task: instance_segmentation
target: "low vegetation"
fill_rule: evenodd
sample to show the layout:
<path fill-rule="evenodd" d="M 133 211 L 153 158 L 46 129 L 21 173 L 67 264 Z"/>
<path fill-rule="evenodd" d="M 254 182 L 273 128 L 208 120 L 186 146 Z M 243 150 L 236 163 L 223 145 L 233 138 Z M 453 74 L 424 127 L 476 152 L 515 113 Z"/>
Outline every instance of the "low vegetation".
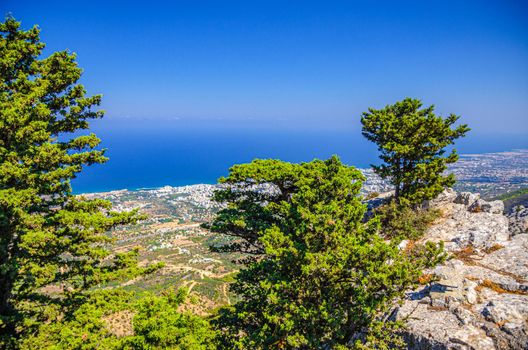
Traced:
<path fill-rule="evenodd" d="M 386 238 L 398 241 L 407 240 L 416 240 L 422 237 L 425 233 L 427 229 L 440 215 L 439 209 L 417 209 L 412 207 L 406 199 L 402 199 L 398 202 L 394 201 L 381 206 L 375 210 L 375 215 L 381 220 L 381 234 Z"/>

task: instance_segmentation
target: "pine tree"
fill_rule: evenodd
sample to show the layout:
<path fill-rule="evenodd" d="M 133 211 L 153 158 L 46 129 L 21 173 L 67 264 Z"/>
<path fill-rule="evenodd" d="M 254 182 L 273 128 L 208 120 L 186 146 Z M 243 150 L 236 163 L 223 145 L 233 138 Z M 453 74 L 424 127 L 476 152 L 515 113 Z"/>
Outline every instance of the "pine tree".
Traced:
<path fill-rule="evenodd" d="M 116 226 L 137 221 L 141 217 L 135 212 L 113 212 L 109 202 L 97 199 L 90 200 L 73 195 L 70 182 L 85 166 L 106 162 L 104 151 L 96 149 L 100 141 L 94 134 L 82 134 L 89 126 L 89 120 L 103 117 L 103 111 L 97 109 L 102 96 L 87 96 L 84 87 L 78 83 L 82 70 L 77 66 L 75 54 L 65 51 L 55 52 L 45 58 L 40 57 L 44 46 L 39 37 L 39 29 L 35 27 L 25 31 L 20 28 L 20 23 L 9 17 L 0 26 L 0 293 L 0 323 L 1 347 L 12 346 L 17 335 L 42 323 L 65 317 L 69 309 L 74 310 L 91 288 L 122 276 L 143 273 L 149 269 L 138 269 L 135 262 L 136 251 L 112 255 L 108 247 L 112 240 L 106 232 Z"/>
<path fill-rule="evenodd" d="M 444 156 L 446 147 L 453 144 L 456 139 L 464 136 L 470 130 L 465 123 L 454 128 L 453 125 L 461 118 L 451 113 L 446 119 L 434 114 L 434 106 L 422 108 L 422 101 L 415 99 L 407 98 L 401 101 L 378 110 L 371 108 L 362 114 L 363 135 L 369 140 L 377 144 L 380 152 L 380 158 L 384 162 L 379 166 L 373 166 L 375 172 L 383 178 L 389 178 L 395 188 L 395 198 L 405 198 L 412 204 L 417 204 L 425 200 L 436 197 L 445 187 L 451 187 L 455 181 L 454 174 L 444 175 L 447 165 L 458 160 L 458 156 L 454 148 L 449 155 Z"/>
<path fill-rule="evenodd" d="M 379 233 L 379 221 L 364 222 L 366 207 L 361 201 L 359 193 L 364 177 L 357 169 L 343 165 L 336 156 L 325 161 L 317 160 L 307 163 L 293 164 L 275 160 L 256 160 L 251 163 L 232 166 L 228 177 L 220 180 L 226 186 L 215 194 L 215 199 L 227 205 L 207 227 L 232 238 L 228 244 L 212 249 L 244 253 L 249 258 L 242 260 L 246 265 L 238 274 L 232 288 L 240 300 L 232 307 L 222 309 L 215 323 L 221 333 L 225 349 L 316 349 L 352 346 L 350 342 L 353 337 L 383 329 L 389 336 L 378 341 L 388 346 L 400 344 L 401 340 L 393 333 L 387 331 L 393 324 L 382 317 L 389 307 L 418 276 L 422 267 L 433 261 L 438 251 L 426 258 L 401 253 L 395 243 L 387 242 Z"/>

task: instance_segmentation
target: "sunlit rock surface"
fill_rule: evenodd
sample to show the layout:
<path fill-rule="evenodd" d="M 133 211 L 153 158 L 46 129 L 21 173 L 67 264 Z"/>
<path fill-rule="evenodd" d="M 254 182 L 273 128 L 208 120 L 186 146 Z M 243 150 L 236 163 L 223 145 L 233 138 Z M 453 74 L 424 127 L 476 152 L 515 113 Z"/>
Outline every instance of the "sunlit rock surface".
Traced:
<path fill-rule="evenodd" d="M 396 317 L 407 321 L 406 339 L 409 349 L 528 349 L 528 234 L 509 231 L 512 220 L 502 214 L 503 206 L 500 201 L 486 202 L 473 193 L 457 193 L 449 190 L 424 205 L 440 209 L 442 215 L 429 229 L 423 240 L 444 241 L 446 249 L 452 256 L 447 262 L 427 272 L 433 276 L 433 282 L 409 293 L 405 302 L 397 310 Z"/>

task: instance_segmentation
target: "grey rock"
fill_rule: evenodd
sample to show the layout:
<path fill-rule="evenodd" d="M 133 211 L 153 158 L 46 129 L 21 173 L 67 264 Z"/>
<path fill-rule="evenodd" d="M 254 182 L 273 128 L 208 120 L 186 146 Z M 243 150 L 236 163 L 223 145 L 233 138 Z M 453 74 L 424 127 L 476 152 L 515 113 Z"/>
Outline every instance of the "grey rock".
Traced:
<path fill-rule="evenodd" d="M 459 317 L 454 313 L 447 309 L 443 309 L 415 302 L 414 306 L 410 304 L 404 306 L 398 310 L 398 319 L 406 319 L 407 330 L 404 336 L 410 349 L 495 349 L 493 339 L 487 336 L 486 331 L 470 323 L 469 315 L 463 316 L 467 318 L 466 323 L 460 322 Z"/>
<path fill-rule="evenodd" d="M 471 205 L 480 198 L 480 195 L 475 193 L 467 192 L 462 192 L 457 195 L 453 203 L 462 204 L 466 206 L 470 206 Z"/>
<path fill-rule="evenodd" d="M 503 242 L 504 248 L 492 252 L 483 256 L 481 264 L 488 267 L 493 270 L 506 275 L 513 276 L 519 281 L 525 281 L 518 284 L 526 287 L 520 287 L 521 289 L 526 288 L 527 293 L 528 291 L 528 264 L 528 234 L 520 234 L 513 237 L 508 242 Z"/>
<path fill-rule="evenodd" d="M 528 233 L 528 209 L 521 205 L 514 208 L 508 215 L 509 226 L 509 230 L 511 235 L 515 235 L 524 233 Z"/>
<path fill-rule="evenodd" d="M 487 320 L 495 323 L 505 325 L 503 324 L 510 323 L 509 328 L 517 328 L 522 327 L 523 323 L 528 319 L 528 297 L 523 295 L 509 294 L 505 293 L 499 298 L 489 301 L 483 308 L 481 313 Z"/>
<path fill-rule="evenodd" d="M 429 228 L 425 236 L 426 240 L 435 241 L 444 241 L 447 251 L 456 251 L 461 249 L 470 245 L 478 249 L 484 249 L 508 240 L 510 235 L 508 229 L 508 220 L 504 215 L 487 212 L 472 212 L 468 211 L 468 207 L 463 204 L 450 203 L 440 208 L 442 215 L 433 226 Z"/>
<path fill-rule="evenodd" d="M 426 209 L 433 208 L 437 208 L 447 205 L 445 204 L 453 203 L 457 197 L 457 193 L 452 189 L 451 188 L 447 188 L 442 192 L 435 198 L 430 200 L 425 201 L 422 203 L 421 208 Z"/>
<path fill-rule="evenodd" d="M 497 214 L 502 214 L 504 210 L 504 204 L 502 201 L 498 200 L 489 202 L 482 199 L 478 199 L 469 206 L 469 210 L 473 212 L 483 212 Z"/>

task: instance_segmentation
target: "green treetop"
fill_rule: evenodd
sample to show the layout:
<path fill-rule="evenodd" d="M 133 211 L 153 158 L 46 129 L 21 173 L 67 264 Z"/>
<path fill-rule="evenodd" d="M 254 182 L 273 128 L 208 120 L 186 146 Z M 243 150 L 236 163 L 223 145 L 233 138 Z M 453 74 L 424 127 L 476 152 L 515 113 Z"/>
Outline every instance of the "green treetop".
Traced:
<path fill-rule="evenodd" d="M 446 187 L 451 187 L 455 181 L 454 174 L 444 175 L 448 164 L 458 161 L 458 156 L 454 148 L 449 155 L 444 156 L 446 147 L 453 144 L 456 139 L 464 136 L 470 130 L 465 124 L 453 127 L 460 117 L 451 113 L 446 119 L 434 114 L 434 105 L 423 109 L 421 100 L 407 98 L 401 101 L 378 110 L 371 108 L 362 115 L 363 135 L 369 140 L 377 144 L 383 164 L 372 168 L 382 177 L 390 179 L 395 188 L 395 197 L 408 199 L 413 205 L 435 197 Z"/>
<path fill-rule="evenodd" d="M 222 335 L 225 349 L 319 349 L 352 346 L 350 340 L 356 335 L 387 328 L 392 324 L 382 317 L 392 302 L 402 296 L 405 289 L 411 285 L 428 259 L 402 254 L 394 243 L 387 242 L 379 233 L 379 224 L 377 220 L 364 223 L 366 208 L 358 194 L 364 177 L 357 169 L 343 165 L 336 156 L 325 161 L 317 160 L 307 163 L 293 164 L 275 160 L 256 160 L 251 163 L 232 166 L 228 177 L 220 180 L 226 187 L 216 192 L 215 200 L 228 204 L 208 227 L 232 238 L 231 243 L 213 249 L 240 252 L 247 254 L 246 265 L 238 274 L 232 288 L 240 300 L 232 307 L 223 309 L 215 322 Z M 368 339 L 391 345 L 398 343 L 397 339 L 382 339 L 373 335 L 362 343 L 365 347 Z M 385 327 L 377 326 L 378 322 L 384 322 Z M 387 338 L 395 335 L 386 331 Z"/>
<path fill-rule="evenodd" d="M 20 23 L 9 17 L 0 27 L 0 334 L 4 348 L 19 333 L 45 322 L 65 317 L 65 310 L 81 302 L 83 294 L 91 288 L 126 274 L 146 272 L 136 267 L 134 257 L 137 251 L 114 255 L 107 249 L 112 240 L 104 233 L 115 226 L 136 221 L 139 217 L 136 212 L 120 213 L 112 211 L 109 202 L 97 199 L 89 200 L 73 196 L 70 182 L 85 166 L 106 161 L 103 151 L 94 149 L 101 141 L 93 134 L 81 135 L 78 131 L 88 129 L 90 120 L 103 117 L 103 111 L 95 109 L 100 103 L 101 96 L 86 96 L 85 89 L 78 82 L 82 72 L 75 60 L 75 55 L 67 51 L 55 52 L 45 58 L 40 58 L 44 45 L 39 38 L 39 29 L 34 27 L 26 31 L 20 29 Z"/>

